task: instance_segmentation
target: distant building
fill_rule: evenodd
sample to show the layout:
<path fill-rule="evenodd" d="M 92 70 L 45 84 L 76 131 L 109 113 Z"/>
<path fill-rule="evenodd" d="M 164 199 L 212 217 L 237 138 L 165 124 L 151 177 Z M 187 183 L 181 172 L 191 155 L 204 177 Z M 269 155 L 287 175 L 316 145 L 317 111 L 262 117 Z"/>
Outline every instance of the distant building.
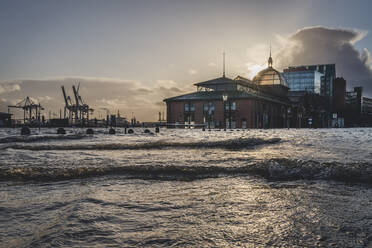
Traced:
<path fill-rule="evenodd" d="M 293 72 L 297 71 L 301 72 L 310 71 L 316 71 L 322 74 L 321 78 L 320 89 L 320 95 L 324 96 L 328 96 L 332 97 L 333 95 L 333 82 L 336 77 L 336 71 L 335 64 L 319 64 L 317 65 L 307 65 L 295 66 L 291 66 L 286 69 L 284 69 L 284 72 L 288 71 Z M 303 75 L 303 79 L 305 79 L 307 75 L 305 72 Z M 298 75 L 298 77 L 300 76 L 302 75 Z"/>
<path fill-rule="evenodd" d="M 332 118 L 331 110 L 333 104 L 342 111 L 345 100 L 345 93 L 346 81 L 342 78 L 335 80 L 335 64 L 299 66 L 293 66 L 286 68 L 282 74 L 272 67 L 271 53 L 268 62 L 268 67 L 260 72 L 251 80 L 238 76 L 234 79 L 222 77 L 194 84 L 197 88 L 197 92 L 165 99 L 167 106 L 167 124 L 180 127 L 201 126 L 212 128 L 272 128 L 289 127 L 298 128 L 317 127 L 321 128 L 334 126 L 344 126 L 343 118 L 341 122 L 336 118 L 336 123 Z M 333 102 L 334 87 L 336 96 Z"/>
<path fill-rule="evenodd" d="M 354 91 L 348 92 L 346 92 L 346 96 L 345 101 L 349 106 L 350 107 L 352 107 L 354 112 L 360 114 L 361 112 L 362 91 L 363 91 L 362 87 L 354 87 Z"/>
<path fill-rule="evenodd" d="M 291 103 L 291 107 L 290 122 L 291 123 L 290 127 L 295 128 L 313 128 L 311 127 L 322 128 L 329 127 L 328 120 L 329 113 L 327 109 L 328 109 L 328 99 L 321 95 L 306 91 L 288 91 L 288 97 Z"/>
<path fill-rule="evenodd" d="M 361 117 L 361 126 L 367 126 L 372 127 L 372 98 L 362 97 L 361 106 L 361 112 L 362 110 Z"/>
<path fill-rule="evenodd" d="M 268 67 L 257 74 L 253 81 L 240 76 L 233 79 L 228 78 L 224 76 L 218 78 L 194 84 L 197 88 L 196 92 L 165 99 L 167 106 L 167 125 L 178 127 L 199 127 L 203 126 L 207 128 L 280 128 L 288 126 L 288 111 L 290 103 L 287 97 L 288 87 L 286 80 L 282 75 L 272 67 L 272 60 L 271 55 L 268 61 Z"/>
<path fill-rule="evenodd" d="M 320 94 L 322 77 L 325 75 L 315 70 L 308 69 L 302 68 L 291 68 L 289 69 L 284 69 L 283 75 L 287 81 L 288 85 L 290 91 L 303 91 Z"/>
<path fill-rule="evenodd" d="M 340 77 L 334 80 L 334 84 L 333 89 L 334 87 L 333 104 L 333 113 L 337 113 L 340 116 L 342 116 L 345 109 L 346 88 L 346 81 L 344 78 Z"/>
<path fill-rule="evenodd" d="M 372 98 L 362 97 L 362 102 L 361 106 L 362 114 L 365 115 L 372 116 Z"/>
<path fill-rule="evenodd" d="M 333 106 L 332 115 L 332 127 L 344 127 L 345 125 L 345 120 L 346 100 L 345 102 L 346 96 L 346 81 L 344 78 L 340 77 L 334 80 L 334 84 L 333 88 L 334 90 L 332 101 L 333 101 L 332 106 Z"/>
<path fill-rule="evenodd" d="M 333 111 L 333 97 L 334 91 L 333 87 L 334 85 L 334 81 L 336 77 L 336 69 L 335 64 L 318 64 L 314 65 L 291 66 L 283 71 L 289 71 L 294 73 L 296 71 L 303 72 L 303 74 L 299 73 L 297 76 L 296 82 L 300 81 L 299 82 L 308 80 L 311 81 L 305 77 L 309 76 L 304 71 L 315 71 L 323 74 L 320 79 L 321 79 L 320 86 L 320 95 L 326 97 L 328 102 L 326 112 L 329 114 L 326 117 L 327 126 L 331 128 L 331 122 L 332 118 L 331 114 Z M 318 77 L 314 75 L 314 79 Z M 317 82 L 315 86 L 318 86 Z M 307 88 L 306 91 L 310 91 Z M 316 93 L 318 92 L 313 91 Z M 315 90 L 318 91 L 318 89 Z"/>
<path fill-rule="evenodd" d="M 11 125 L 11 115 L 13 114 L 8 113 L 0 112 L 0 127 L 10 127 Z"/>
<path fill-rule="evenodd" d="M 345 103 L 345 114 L 346 118 L 345 123 L 346 121 L 346 126 L 360 126 L 361 124 L 362 104 L 362 91 L 363 91 L 362 87 L 354 87 L 354 90 L 350 92 L 346 92 Z"/>

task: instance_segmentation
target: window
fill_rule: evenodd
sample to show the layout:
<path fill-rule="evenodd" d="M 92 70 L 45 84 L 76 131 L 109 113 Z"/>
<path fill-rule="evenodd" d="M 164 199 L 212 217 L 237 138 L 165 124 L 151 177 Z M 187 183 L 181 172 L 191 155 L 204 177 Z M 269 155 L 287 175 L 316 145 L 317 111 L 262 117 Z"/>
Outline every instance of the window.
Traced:
<path fill-rule="evenodd" d="M 195 110 L 195 106 L 192 102 L 190 105 L 190 112 L 194 112 Z"/>
<path fill-rule="evenodd" d="M 203 108 L 204 112 L 213 112 L 214 110 L 214 104 L 212 102 L 208 102 L 210 103 L 204 104 Z"/>
<path fill-rule="evenodd" d="M 236 102 L 226 102 L 225 105 L 225 111 L 227 111 L 232 110 L 232 111 L 236 110 Z"/>
<path fill-rule="evenodd" d="M 208 104 L 204 104 L 203 108 L 204 112 L 208 112 L 209 108 Z"/>
<path fill-rule="evenodd" d="M 231 102 L 231 110 L 236 110 L 236 102 Z"/>
<path fill-rule="evenodd" d="M 184 111 L 187 112 L 194 112 L 195 110 L 195 105 L 192 103 L 185 103 L 184 107 Z"/>

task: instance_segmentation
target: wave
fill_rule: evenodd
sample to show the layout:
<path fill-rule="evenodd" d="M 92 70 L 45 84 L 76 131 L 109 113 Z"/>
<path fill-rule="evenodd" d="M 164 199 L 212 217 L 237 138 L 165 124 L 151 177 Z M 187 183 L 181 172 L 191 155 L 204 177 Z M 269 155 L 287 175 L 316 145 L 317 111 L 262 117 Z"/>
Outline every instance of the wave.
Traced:
<path fill-rule="evenodd" d="M 75 134 L 71 135 L 54 135 L 34 136 L 14 136 L 3 138 L 0 139 L 0 143 L 6 144 L 7 143 L 29 143 L 42 141 L 55 140 L 72 140 L 81 139 L 88 136 L 80 134 Z"/>
<path fill-rule="evenodd" d="M 203 148 L 213 148 L 236 149 L 242 149 L 257 146 L 255 145 L 272 144 L 277 143 L 282 140 L 279 138 L 266 139 L 254 138 L 237 138 L 239 139 L 234 139 L 218 141 L 205 141 L 183 142 L 178 142 L 156 141 L 143 143 L 131 144 L 110 143 L 104 144 L 95 143 L 89 144 L 63 144 L 65 145 L 51 144 L 30 145 L 16 144 L 7 146 L 7 148 L 29 150 L 38 150 L 36 151 L 45 150 L 128 150 L 151 149 L 178 148 L 188 148 L 192 149 Z"/>
<path fill-rule="evenodd" d="M 125 166 L 101 167 L 58 168 L 40 167 L 22 167 L 16 168 L 0 169 L 0 180 L 31 181 L 55 181 L 86 178 L 113 175 L 136 179 L 175 180 L 192 180 L 216 177 L 254 175 L 263 177 L 269 180 L 284 180 L 284 181 L 305 179 L 310 180 L 331 180 L 355 183 L 361 183 L 372 184 L 372 164 L 366 163 L 354 163 L 350 164 L 332 163 L 323 163 L 312 161 L 304 161 L 284 159 L 271 159 L 271 160 L 255 163 L 251 163 L 244 166 L 237 167 L 215 166 L 193 166 L 159 165 Z"/>

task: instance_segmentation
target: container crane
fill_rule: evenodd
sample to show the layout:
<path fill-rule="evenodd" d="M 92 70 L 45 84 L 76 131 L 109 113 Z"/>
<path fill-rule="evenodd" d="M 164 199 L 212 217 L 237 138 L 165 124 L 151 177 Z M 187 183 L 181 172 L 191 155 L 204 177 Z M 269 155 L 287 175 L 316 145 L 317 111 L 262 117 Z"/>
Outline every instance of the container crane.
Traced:
<path fill-rule="evenodd" d="M 74 84 L 72 87 L 74 95 L 75 103 L 73 103 L 70 96 L 67 96 L 64 86 L 61 86 L 63 95 L 65 102 L 65 113 L 64 117 L 66 118 L 66 111 L 68 111 L 68 117 L 71 122 L 71 123 L 84 125 L 88 123 L 89 121 L 89 115 L 93 113 L 94 109 L 89 108 L 89 105 L 84 102 L 82 98 L 79 94 L 80 82 L 77 87 L 77 89 Z"/>
<path fill-rule="evenodd" d="M 31 124 L 29 125 L 36 124 L 40 124 L 40 118 L 41 110 L 45 110 L 44 109 L 40 104 L 41 103 L 36 104 L 28 95 L 26 98 L 15 105 L 8 105 L 8 108 L 14 108 L 23 109 L 24 113 L 24 124 Z"/>

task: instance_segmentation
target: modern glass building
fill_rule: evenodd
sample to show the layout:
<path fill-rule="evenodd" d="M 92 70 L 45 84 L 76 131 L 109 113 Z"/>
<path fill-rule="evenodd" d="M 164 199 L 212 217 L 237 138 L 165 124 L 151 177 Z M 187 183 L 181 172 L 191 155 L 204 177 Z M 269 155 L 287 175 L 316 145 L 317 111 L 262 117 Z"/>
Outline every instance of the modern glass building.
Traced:
<path fill-rule="evenodd" d="M 307 65 L 295 66 L 291 66 L 286 69 L 284 69 L 284 72 L 307 71 L 307 70 L 312 71 L 316 71 L 322 74 L 320 86 L 320 95 L 332 97 L 333 95 L 333 86 L 334 80 L 336 77 L 336 71 L 335 64 L 319 64 L 317 65 Z"/>
<path fill-rule="evenodd" d="M 287 82 L 290 91 L 303 91 L 315 93 L 320 94 L 321 92 L 321 85 L 322 77 L 325 75 L 315 70 L 291 70 L 285 69 L 283 75 Z"/>

